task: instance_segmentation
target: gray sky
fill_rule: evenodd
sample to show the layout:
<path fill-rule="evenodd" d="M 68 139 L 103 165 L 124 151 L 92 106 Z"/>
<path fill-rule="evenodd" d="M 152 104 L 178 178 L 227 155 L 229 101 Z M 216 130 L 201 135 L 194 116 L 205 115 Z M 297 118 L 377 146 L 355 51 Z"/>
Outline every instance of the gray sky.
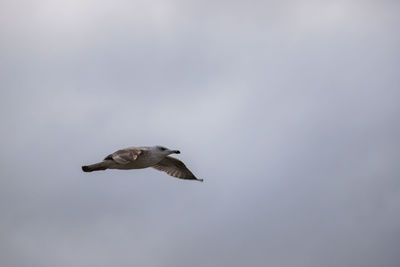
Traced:
<path fill-rule="evenodd" d="M 29 1 L 2 0 L 0 4 L 0 110 L 1 133 L 0 226 L 0 266 L 183 266 L 263 266 L 330 267 L 399 266 L 400 228 L 400 104 L 400 34 L 400 3 L 396 1 L 140 1 L 49 0 Z M 100 160 L 109 153 L 125 146 L 158 144 L 182 151 L 179 157 L 204 183 L 177 180 L 153 169 L 83 173 L 79 166 Z"/>

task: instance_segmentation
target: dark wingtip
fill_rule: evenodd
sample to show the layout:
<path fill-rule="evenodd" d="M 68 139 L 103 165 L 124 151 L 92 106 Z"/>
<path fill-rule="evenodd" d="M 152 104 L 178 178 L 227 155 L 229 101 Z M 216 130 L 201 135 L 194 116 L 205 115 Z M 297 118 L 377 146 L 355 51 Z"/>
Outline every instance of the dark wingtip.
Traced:
<path fill-rule="evenodd" d="M 82 171 L 86 172 L 90 172 L 90 168 L 87 166 L 82 166 Z"/>

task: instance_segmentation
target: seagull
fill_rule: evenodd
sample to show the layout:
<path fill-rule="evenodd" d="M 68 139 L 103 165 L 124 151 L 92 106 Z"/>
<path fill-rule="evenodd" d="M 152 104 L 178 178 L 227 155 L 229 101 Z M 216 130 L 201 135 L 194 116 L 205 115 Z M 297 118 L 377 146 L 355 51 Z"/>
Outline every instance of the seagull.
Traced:
<path fill-rule="evenodd" d="M 110 169 L 119 169 L 123 170 L 134 169 L 139 169 L 151 167 L 157 170 L 166 172 L 169 175 L 180 179 L 195 180 L 202 182 L 204 180 L 198 178 L 186 167 L 184 163 L 176 158 L 169 156 L 171 154 L 180 154 L 180 150 L 171 150 L 162 146 L 154 146 L 150 147 L 130 147 L 119 150 L 109 155 L 101 162 L 81 167 L 84 172 L 89 172 Z"/>

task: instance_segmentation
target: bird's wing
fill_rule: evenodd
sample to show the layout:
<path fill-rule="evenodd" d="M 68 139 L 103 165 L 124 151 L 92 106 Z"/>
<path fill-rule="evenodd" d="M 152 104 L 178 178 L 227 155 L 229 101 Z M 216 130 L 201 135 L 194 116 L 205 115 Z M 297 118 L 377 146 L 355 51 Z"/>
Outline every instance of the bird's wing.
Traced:
<path fill-rule="evenodd" d="M 160 171 L 164 171 L 165 172 L 169 175 L 177 178 L 194 180 L 203 181 L 203 179 L 199 179 L 195 177 L 193 173 L 186 167 L 184 163 L 177 159 L 169 156 L 167 156 L 161 161 L 157 164 L 153 166 L 152 167 Z"/>
<path fill-rule="evenodd" d="M 104 159 L 107 160 L 113 160 L 118 163 L 121 164 L 127 164 L 134 161 L 142 154 L 142 150 L 140 148 L 136 147 L 129 147 L 131 148 L 127 148 L 119 150 L 109 155 Z"/>

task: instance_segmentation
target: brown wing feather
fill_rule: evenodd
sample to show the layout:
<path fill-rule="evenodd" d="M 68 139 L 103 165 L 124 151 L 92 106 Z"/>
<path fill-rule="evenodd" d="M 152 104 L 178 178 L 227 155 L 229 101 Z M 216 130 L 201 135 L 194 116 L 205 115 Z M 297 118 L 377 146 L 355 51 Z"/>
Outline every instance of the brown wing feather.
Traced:
<path fill-rule="evenodd" d="M 194 174 L 186 167 L 184 163 L 177 159 L 169 156 L 167 156 L 161 161 L 157 164 L 153 166 L 152 167 L 160 171 L 164 171 L 165 172 L 169 175 L 177 178 L 184 179 L 196 180 L 203 181 L 203 179 L 200 179 L 196 178 Z"/>
<path fill-rule="evenodd" d="M 118 163 L 121 164 L 127 164 L 137 159 L 142 152 L 143 151 L 139 148 L 133 147 L 130 148 L 122 149 L 115 152 L 109 155 L 104 159 L 107 160 L 113 160 Z"/>

